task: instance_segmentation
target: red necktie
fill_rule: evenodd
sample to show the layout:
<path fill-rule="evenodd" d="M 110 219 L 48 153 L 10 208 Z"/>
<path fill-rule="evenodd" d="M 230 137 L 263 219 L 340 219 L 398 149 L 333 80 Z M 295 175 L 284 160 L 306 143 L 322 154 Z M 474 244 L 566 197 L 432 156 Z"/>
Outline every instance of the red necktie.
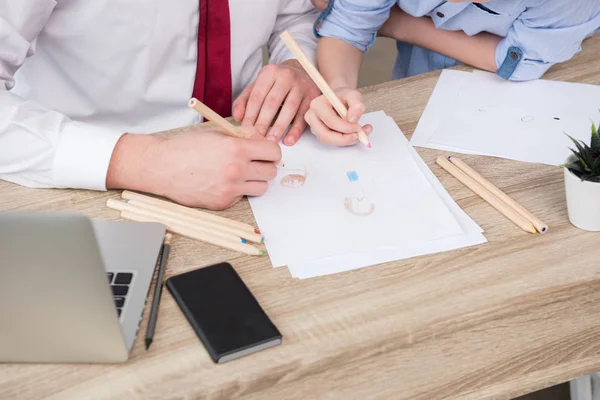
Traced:
<path fill-rule="evenodd" d="M 224 117 L 231 117 L 232 103 L 231 60 L 230 41 L 230 20 L 228 0 L 199 0 L 199 9 L 200 17 L 198 33 L 198 45 L 197 68 L 193 92 L 193 96 Z"/>

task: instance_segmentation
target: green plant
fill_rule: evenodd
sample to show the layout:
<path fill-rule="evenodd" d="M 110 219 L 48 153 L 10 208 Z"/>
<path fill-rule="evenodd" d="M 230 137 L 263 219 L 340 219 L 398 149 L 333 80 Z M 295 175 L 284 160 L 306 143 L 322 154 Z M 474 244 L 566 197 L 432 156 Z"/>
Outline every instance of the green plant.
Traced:
<path fill-rule="evenodd" d="M 589 146 L 582 141 L 579 141 L 568 135 L 575 145 L 578 150 L 571 149 L 576 158 L 571 162 L 566 163 L 560 166 L 568 169 L 574 174 L 584 181 L 596 182 L 600 182 L 600 136 L 598 130 L 592 122 L 592 132 L 590 144 Z"/>

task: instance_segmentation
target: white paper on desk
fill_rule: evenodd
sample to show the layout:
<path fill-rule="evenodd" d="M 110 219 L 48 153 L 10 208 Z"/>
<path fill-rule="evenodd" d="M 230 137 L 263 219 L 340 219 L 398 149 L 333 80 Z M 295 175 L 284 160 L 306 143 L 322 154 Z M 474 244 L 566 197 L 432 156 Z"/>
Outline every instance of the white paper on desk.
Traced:
<path fill-rule="evenodd" d="M 482 233 L 472 233 L 440 239 L 436 241 L 405 244 L 405 246 L 394 249 L 381 250 L 371 254 L 353 254 L 310 261 L 305 263 L 295 264 L 291 264 L 289 268 L 291 275 L 296 278 L 305 279 L 339 273 L 392 261 L 406 259 L 431 254 L 454 250 L 481 244 L 488 242 Z"/>
<path fill-rule="evenodd" d="M 337 148 L 321 144 L 310 132 L 306 132 L 294 147 L 282 147 L 284 167 L 263 196 L 249 199 L 261 232 L 266 238 L 265 242 L 272 264 L 276 267 L 325 257 L 359 252 L 364 253 L 396 246 L 404 240 L 432 240 L 464 233 L 460 226 L 412 157 L 406 139 L 397 133 L 398 129 L 391 131 L 385 127 L 387 120 L 383 112 L 364 115 L 361 124 L 372 123 L 375 132 L 371 135 L 372 150 L 359 146 Z M 294 188 L 282 187 L 282 180 L 292 186 L 302 180 L 301 176 L 306 176 L 304 185 Z M 347 171 L 357 171 L 359 182 L 349 182 Z M 371 202 L 374 206 L 372 213 L 366 216 L 355 215 L 348 211 L 369 212 Z"/>
<path fill-rule="evenodd" d="M 572 143 L 565 133 L 588 143 L 592 121 L 600 121 L 600 86 L 542 80 L 527 82 L 509 82 L 491 73 L 476 71 L 472 73 L 462 73 L 461 89 L 454 89 L 443 81 L 436 98 L 430 101 L 434 106 L 421 116 L 425 121 L 419 124 L 422 128 L 413 144 L 438 149 L 470 154 L 477 154 L 501 157 L 515 160 L 555 165 L 563 163 L 570 154 Z M 448 102 L 449 97 L 452 101 L 443 109 L 437 105 L 442 101 Z M 455 90 L 456 95 L 451 98 L 450 90 Z"/>
<path fill-rule="evenodd" d="M 406 241 L 399 243 L 396 248 L 380 250 L 375 252 L 358 254 L 348 254 L 300 263 L 295 263 L 288 266 L 293 277 L 304 279 L 347 271 L 381 263 L 424 255 L 448 251 L 480 244 L 488 242 L 482 234 L 483 230 L 459 207 L 414 149 L 409 146 L 411 155 L 423 173 L 458 221 L 464 233 L 431 241 Z M 391 118 L 387 117 L 390 130 L 396 129 L 404 139 L 404 136 Z"/>
<path fill-rule="evenodd" d="M 414 146 L 428 147 L 427 145 L 431 136 L 442 120 L 447 111 L 452 108 L 454 100 L 461 91 L 470 74 L 469 72 L 450 70 L 443 70 L 413 134 L 410 143 Z"/>

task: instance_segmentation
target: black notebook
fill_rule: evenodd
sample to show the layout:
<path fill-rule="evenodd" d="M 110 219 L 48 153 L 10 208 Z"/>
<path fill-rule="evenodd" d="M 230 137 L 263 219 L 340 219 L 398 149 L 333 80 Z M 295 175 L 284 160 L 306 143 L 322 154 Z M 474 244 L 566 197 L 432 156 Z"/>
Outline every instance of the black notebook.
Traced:
<path fill-rule="evenodd" d="M 282 336 L 239 276 L 230 264 L 222 263 L 175 276 L 167 280 L 166 285 L 214 361 L 221 363 L 281 344 Z"/>

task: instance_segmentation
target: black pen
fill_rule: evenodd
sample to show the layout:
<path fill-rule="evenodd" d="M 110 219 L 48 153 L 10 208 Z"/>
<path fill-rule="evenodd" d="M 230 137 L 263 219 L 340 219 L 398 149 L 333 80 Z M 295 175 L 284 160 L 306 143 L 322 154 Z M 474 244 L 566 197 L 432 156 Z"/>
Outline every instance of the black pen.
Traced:
<path fill-rule="evenodd" d="M 148 350 L 153 340 L 155 330 L 158 317 L 158 312 L 159 306 L 163 285 L 163 281 L 165 269 L 170 249 L 170 246 L 172 235 L 167 233 L 165 236 L 162 252 L 153 299 L 145 340 L 146 351 Z"/>

